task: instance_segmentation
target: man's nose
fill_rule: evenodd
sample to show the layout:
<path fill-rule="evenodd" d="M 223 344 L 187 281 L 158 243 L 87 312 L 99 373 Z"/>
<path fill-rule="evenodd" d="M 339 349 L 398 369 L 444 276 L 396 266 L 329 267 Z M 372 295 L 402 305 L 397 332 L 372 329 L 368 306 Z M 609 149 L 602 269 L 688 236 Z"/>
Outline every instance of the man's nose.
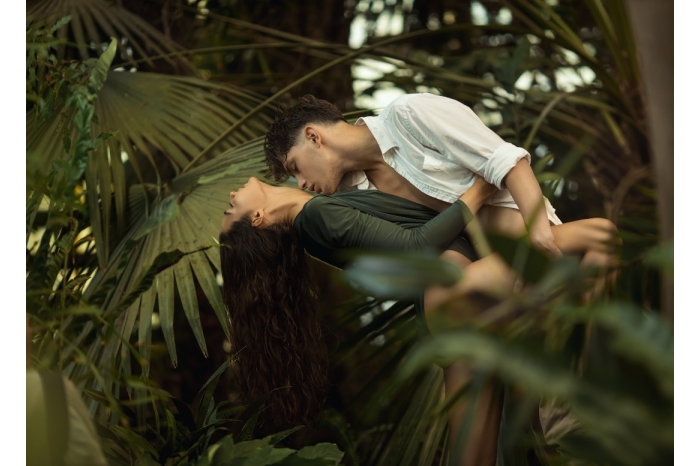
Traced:
<path fill-rule="evenodd" d="M 306 189 L 306 180 L 299 176 L 297 176 L 296 179 L 298 187 L 303 190 L 304 189 Z"/>

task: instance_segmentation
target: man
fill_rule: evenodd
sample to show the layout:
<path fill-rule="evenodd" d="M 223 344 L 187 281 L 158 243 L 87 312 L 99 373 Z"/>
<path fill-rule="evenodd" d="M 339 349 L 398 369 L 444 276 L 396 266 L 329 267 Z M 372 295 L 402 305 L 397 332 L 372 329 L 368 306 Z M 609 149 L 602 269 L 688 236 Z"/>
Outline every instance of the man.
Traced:
<path fill-rule="evenodd" d="M 549 202 L 544 197 L 530 165 L 530 155 L 527 151 L 506 142 L 486 126 L 471 109 L 454 100 L 430 94 L 409 94 L 396 99 L 377 116 L 360 118 L 354 126 L 347 123 L 338 109 L 330 103 L 307 96 L 278 116 L 268 132 L 265 145 L 267 162 L 273 176 L 279 181 L 293 175 L 301 188 L 329 194 L 350 189 L 376 189 L 405 197 L 441 211 L 453 202 L 473 184 L 477 174 L 499 189 L 486 203 L 479 215 L 482 226 L 514 236 L 523 235 L 527 224 L 532 245 L 552 256 L 561 256 L 549 223 L 561 224 Z"/>
<path fill-rule="evenodd" d="M 360 118 L 354 126 L 347 123 L 337 107 L 312 96 L 306 96 L 277 116 L 267 134 L 265 143 L 266 161 L 273 177 L 279 181 L 294 176 L 300 188 L 326 194 L 353 189 L 378 189 L 442 211 L 473 185 L 477 175 L 498 188 L 478 213 L 479 222 L 486 229 L 514 237 L 522 236 L 527 230 L 532 245 L 550 256 L 557 257 L 562 255 L 558 242 L 570 252 L 583 255 L 582 263 L 603 266 L 610 264 L 610 252 L 589 246 L 606 243 L 616 227 L 604 219 L 589 219 L 562 225 L 548 200 L 544 197 L 530 165 L 530 155 L 526 150 L 507 143 L 485 125 L 471 109 L 452 99 L 428 94 L 409 94 L 394 100 L 378 116 Z M 475 425 L 480 426 L 469 440 L 461 459 L 462 464 L 495 464 L 502 398 L 491 390 L 485 390 L 477 406 Z M 459 389 L 471 376 L 468 366 L 459 363 L 445 369 L 446 396 Z M 449 418 L 453 446 L 464 415 L 464 405 Z"/>

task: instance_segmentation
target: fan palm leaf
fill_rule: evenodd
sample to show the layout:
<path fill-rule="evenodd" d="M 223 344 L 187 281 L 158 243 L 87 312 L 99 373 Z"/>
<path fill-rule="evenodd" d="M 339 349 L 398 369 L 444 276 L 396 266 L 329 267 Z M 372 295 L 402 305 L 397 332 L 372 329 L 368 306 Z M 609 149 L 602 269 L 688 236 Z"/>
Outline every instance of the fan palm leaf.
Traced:
<path fill-rule="evenodd" d="M 165 60 L 176 69 L 183 69 L 193 72 L 193 67 L 185 57 L 171 54 L 184 50 L 184 48 L 170 39 L 139 16 L 123 8 L 118 4 L 101 0 L 42 0 L 29 3 L 27 7 L 27 17 L 30 21 L 71 15 L 72 21 L 58 30 L 57 34 L 59 38 L 72 38 L 80 58 L 84 60 L 101 53 L 103 43 L 108 43 L 111 36 L 119 39 L 119 50 L 122 62 L 131 63 L 140 58 L 153 67 L 154 63 L 149 56 L 170 54 Z M 58 49 L 58 59 L 67 57 L 67 47 L 63 46 Z"/>
<path fill-rule="evenodd" d="M 95 110 L 99 123 L 93 129 L 117 133 L 104 144 L 100 145 L 90 158 L 86 174 L 92 225 L 101 267 L 105 267 L 110 254 L 110 230 L 120 237 L 126 229 L 128 206 L 127 197 L 128 189 L 124 165 L 127 160 L 137 179 L 142 182 L 154 180 L 143 173 L 156 173 L 159 180 L 166 181 L 189 163 L 212 140 L 262 100 L 250 93 L 234 87 L 194 78 L 153 73 L 135 73 L 111 71 L 98 96 Z M 63 147 L 61 141 L 65 132 L 70 131 L 70 121 L 59 114 L 46 121 L 40 121 L 30 111 L 27 115 L 27 150 L 34 158 L 36 167 L 47 167 L 50 161 L 62 157 Z M 270 120 L 266 113 L 259 113 L 228 135 L 222 147 L 232 147 L 263 134 Z M 115 207 L 116 229 L 112 228 L 112 202 Z M 161 159 L 166 159 L 169 166 L 163 167 Z M 220 155 L 221 150 L 216 150 L 210 156 Z"/>
<path fill-rule="evenodd" d="M 85 299 L 91 299 L 96 291 L 115 274 L 126 253 L 126 264 L 117 277 L 114 290 L 103 306 L 106 312 L 114 309 L 125 294 L 134 287 L 142 271 L 150 267 L 162 252 L 176 250 L 189 253 L 172 266 L 157 274 L 151 286 L 121 314 L 116 323 L 124 340 L 130 341 L 138 320 L 137 343 L 145 376 L 149 370 L 152 313 L 158 312 L 161 327 L 173 365 L 177 366 L 177 357 L 174 328 L 176 300 L 180 301 L 201 350 L 207 355 L 207 347 L 199 315 L 201 306 L 196 293 L 199 287 L 227 334 L 229 322 L 216 276 L 220 267 L 217 241 L 222 213 L 228 204 L 228 193 L 244 184 L 250 176 L 261 175 L 265 167 L 263 158 L 262 137 L 244 144 L 239 145 L 191 171 L 173 179 L 165 193 L 159 193 L 152 187 L 134 186 L 133 193 L 142 188 L 147 193 L 141 195 L 138 204 L 143 210 L 141 215 L 114 251 L 107 268 L 99 271 L 85 292 Z M 120 340 L 112 338 L 107 346 L 93 345 L 88 354 L 91 360 L 99 360 L 103 363 L 114 361 L 119 352 Z M 122 367 L 128 369 L 129 353 L 122 349 Z M 86 371 L 85 366 L 77 366 L 76 378 Z"/>

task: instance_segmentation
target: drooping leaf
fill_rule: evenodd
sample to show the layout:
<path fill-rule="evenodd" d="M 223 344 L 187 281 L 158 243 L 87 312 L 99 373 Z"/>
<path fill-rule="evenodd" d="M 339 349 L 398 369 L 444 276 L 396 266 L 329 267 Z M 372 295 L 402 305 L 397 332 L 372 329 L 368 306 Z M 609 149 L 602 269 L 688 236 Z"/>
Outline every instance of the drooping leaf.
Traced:
<path fill-rule="evenodd" d="M 449 286 L 457 282 L 461 276 L 461 269 L 455 265 L 432 256 L 420 254 L 403 254 L 378 253 L 357 255 L 351 266 L 345 269 L 345 278 L 373 296 L 388 298 L 404 299 L 416 296 L 427 287 L 432 285 Z"/>
<path fill-rule="evenodd" d="M 104 84 L 107 78 L 107 74 L 110 67 L 115 56 L 117 48 L 117 39 L 112 37 L 106 50 L 102 53 L 91 71 L 88 83 L 88 92 L 92 95 L 96 97 L 98 93 Z"/>

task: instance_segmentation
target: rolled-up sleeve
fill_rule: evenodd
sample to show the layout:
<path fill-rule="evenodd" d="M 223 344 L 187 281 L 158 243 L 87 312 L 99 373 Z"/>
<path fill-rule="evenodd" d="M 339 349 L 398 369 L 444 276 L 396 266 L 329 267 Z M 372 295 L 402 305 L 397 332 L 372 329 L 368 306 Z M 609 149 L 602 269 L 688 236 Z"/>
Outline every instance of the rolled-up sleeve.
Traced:
<path fill-rule="evenodd" d="M 442 157 L 447 161 L 458 164 L 483 177 L 490 183 L 505 190 L 504 177 L 523 158 L 531 162 L 530 154 L 524 149 L 506 142 L 483 123 L 479 117 L 468 107 L 452 99 L 430 94 L 416 94 L 407 99 L 404 105 L 396 107 L 398 122 L 424 147 L 431 149 L 431 157 Z"/>

